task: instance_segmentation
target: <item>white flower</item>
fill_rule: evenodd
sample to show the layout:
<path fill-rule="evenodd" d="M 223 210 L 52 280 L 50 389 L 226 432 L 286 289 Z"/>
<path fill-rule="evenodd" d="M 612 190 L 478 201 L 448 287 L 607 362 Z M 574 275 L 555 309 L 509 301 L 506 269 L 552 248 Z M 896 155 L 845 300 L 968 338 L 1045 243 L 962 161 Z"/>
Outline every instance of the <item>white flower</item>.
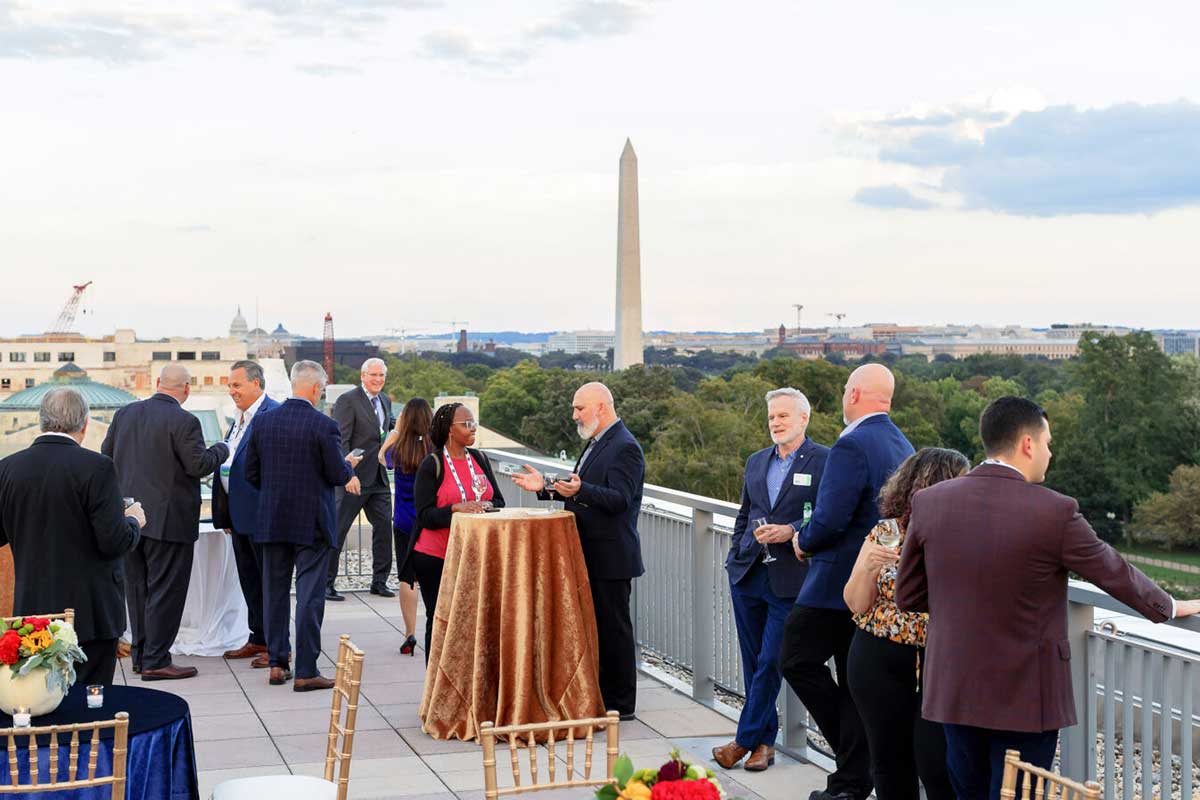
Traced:
<path fill-rule="evenodd" d="M 77 633 L 72 625 L 64 620 L 54 622 L 58 626 L 58 630 L 54 635 L 55 640 L 60 641 L 69 646 L 78 646 L 78 640 Z"/>

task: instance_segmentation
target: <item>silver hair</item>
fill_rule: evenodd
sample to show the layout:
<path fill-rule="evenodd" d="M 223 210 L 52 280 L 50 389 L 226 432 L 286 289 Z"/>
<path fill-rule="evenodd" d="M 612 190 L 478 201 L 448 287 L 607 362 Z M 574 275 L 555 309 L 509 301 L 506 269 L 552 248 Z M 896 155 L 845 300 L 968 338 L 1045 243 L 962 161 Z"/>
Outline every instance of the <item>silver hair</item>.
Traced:
<path fill-rule="evenodd" d="M 41 403 L 39 411 L 40 427 L 42 432 L 77 433 L 83 430 L 89 415 L 89 407 L 85 398 L 76 389 L 69 387 L 57 387 L 46 393 Z"/>
<path fill-rule="evenodd" d="M 381 358 L 373 357 L 365 360 L 360 369 L 360 374 L 365 374 L 370 366 L 378 365 L 382 367 L 385 373 L 387 372 L 387 367 L 386 362 Z"/>
<path fill-rule="evenodd" d="M 317 383 L 323 388 L 327 385 L 328 378 L 324 369 L 319 363 L 309 360 L 302 360 L 297 362 L 291 367 L 290 378 L 293 385 L 299 383 L 304 384 Z"/>
<path fill-rule="evenodd" d="M 245 372 L 246 377 L 248 381 L 257 381 L 260 388 L 265 390 L 265 376 L 262 368 L 257 362 L 250 360 L 238 360 L 230 367 L 231 371 L 241 369 Z"/>
<path fill-rule="evenodd" d="M 768 404 L 772 400 L 781 397 L 790 397 L 795 400 L 798 411 L 803 414 L 807 415 L 811 415 L 811 404 L 805 395 L 797 389 L 789 387 L 783 387 L 766 392 L 765 399 Z"/>

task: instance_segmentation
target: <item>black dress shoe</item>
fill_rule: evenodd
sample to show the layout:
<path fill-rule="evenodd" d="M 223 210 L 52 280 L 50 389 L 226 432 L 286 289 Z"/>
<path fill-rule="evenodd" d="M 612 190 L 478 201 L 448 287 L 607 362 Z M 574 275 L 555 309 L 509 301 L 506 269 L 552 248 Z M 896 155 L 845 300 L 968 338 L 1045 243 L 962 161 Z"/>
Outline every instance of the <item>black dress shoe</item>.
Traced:
<path fill-rule="evenodd" d="M 325 594 L 325 599 L 328 601 L 333 601 L 337 602 L 344 601 L 345 597 L 332 587 L 328 587 Z"/>
<path fill-rule="evenodd" d="M 396 593 L 392 591 L 385 585 L 372 585 L 370 589 L 371 594 L 387 598 L 395 597 Z"/>

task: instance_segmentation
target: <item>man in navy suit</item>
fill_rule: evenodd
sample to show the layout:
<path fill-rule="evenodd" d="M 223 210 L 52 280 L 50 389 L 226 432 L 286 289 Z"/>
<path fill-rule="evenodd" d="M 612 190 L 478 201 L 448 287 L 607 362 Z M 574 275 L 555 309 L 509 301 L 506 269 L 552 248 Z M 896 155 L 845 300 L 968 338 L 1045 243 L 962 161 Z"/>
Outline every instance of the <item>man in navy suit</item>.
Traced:
<path fill-rule="evenodd" d="M 566 510 L 574 512 L 588 574 L 598 630 L 600 688 L 606 709 L 618 711 L 623 719 L 633 719 L 636 702 L 636 650 L 630 606 L 632 579 L 644 573 L 637 527 L 646 467 L 640 445 L 616 414 L 612 394 L 605 385 L 595 382 L 583 385 L 573 396 L 573 416 L 579 436 L 588 442 L 570 477 L 547 488 L 542 475 L 526 464 L 524 473 L 513 476 L 514 482 L 524 490 L 538 492 L 541 499 L 562 498 Z"/>
<path fill-rule="evenodd" d="M 245 473 L 248 483 L 260 491 L 254 541 L 262 545 L 265 622 L 271 685 L 282 685 L 291 678 L 289 630 L 290 592 L 293 570 L 296 578 L 296 663 L 294 691 L 300 692 L 332 688 L 334 681 L 319 674 L 317 664 L 325 602 L 324 583 L 330 548 L 336 545 L 334 487 L 342 486 L 352 494 L 360 489 L 352 468 L 360 461 L 356 456 L 342 456 L 338 424 L 315 409 L 327 381 L 325 370 L 314 361 L 297 361 L 291 369 L 292 397 L 275 410 L 259 414 L 250 433 L 245 456 Z"/>
<path fill-rule="evenodd" d="M 841 798 L 863 800 L 874 788 L 869 771 L 869 750 L 864 728 L 846 685 L 846 660 L 855 625 L 842 596 L 864 538 L 879 519 L 877 498 L 880 487 L 914 449 L 888 416 L 896 382 L 891 372 L 881 364 L 867 364 L 851 372 L 843 396 L 843 416 L 847 426 L 829 452 L 812 519 L 791 522 L 797 533 L 792 542 L 798 556 L 811 558 L 809 572 L 785 626 L 780 662 L 781 671 L 835 751 L 837 769 L 827 777 L 827 789 L 811 793 L 810 800 Z M 833 657 L 837 672 L 836 683 L 825 663 Z"/>
<path fill-rule="evenodd" d="M 254 416 L 278 407 L 278 403 L 265 394 L 265 379 L 260 365 L 253 361 L 243 360 L 232 365 L 229 378 L 229 393 L 238 411 L 238 417 L 225 439 L 231 452 L 219 470 L 219 479 L 213 483 L 213 525 L 230 533 L 241 590 L 247 604 L 250 633 L 247 643 L 238 648 L 224 653 L 225 659 L 241 659 L 255 657 L 252 667 L 263 668 L 269 666 L 263 617 L 262 556 L 261 546 L 253 541 L 256 520 L 259 492 L 245 480 L 245 446 Z"/>
<path fill-rule="evenodd" d="M 744 770 L 763 771 L 773 763 L 778 721 L 776 702 L 782 681 L 778 661 L 784 623 L 804 582 L 807 566 L 788 545 L 794 533 L 789 521 L 811 516 L 829 449 L 805 437 L 811 409 L 808 399 L 794 388 L 780 388 L 767 393 L 767 422 L 774 446 L 755 452 L 747 461 L 741 502 L 726 563 L 742 661 L 746 695 L 735 740 L 712 750 L 714 760 L 728 770 L 749 753 Z M 753 521 L 765 518 L 767 524 L 755 527 Z"/>

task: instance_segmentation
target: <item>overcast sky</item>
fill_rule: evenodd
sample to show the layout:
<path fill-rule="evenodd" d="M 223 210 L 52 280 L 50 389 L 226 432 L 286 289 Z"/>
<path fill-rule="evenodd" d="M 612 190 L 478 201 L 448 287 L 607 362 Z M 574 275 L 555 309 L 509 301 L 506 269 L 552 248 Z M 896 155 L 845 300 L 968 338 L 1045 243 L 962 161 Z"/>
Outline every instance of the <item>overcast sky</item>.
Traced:
<path fill-rule="evenodd" d="M 504 3 L 424 0 L 173 0 L 0 0 L 0 335 L 48 328 L 75 283 L 93 279 L 92 313 L 77 326 L 90 335 L 133 326 L 141 336 L 221 334 L 240 303 L 249 320 L 318 336 L 326 310 L 343 336 L 396 328 L 435 333 L 462 319 L 475 330 L 613 327 L 618 155 L 629 136 L 640 161 L 644 324 L 647 329 L 758 329 L 796 320 L 791 303 L 803 303 L 805 323 L 882 321 L 1046 324 L 1069 321 L 1200 328 L 1200 63 L 1195 48 L 1200 9 L 1194 2 L 1007 2 L 824 3 L 651 0 L 535 0 Z"/>

